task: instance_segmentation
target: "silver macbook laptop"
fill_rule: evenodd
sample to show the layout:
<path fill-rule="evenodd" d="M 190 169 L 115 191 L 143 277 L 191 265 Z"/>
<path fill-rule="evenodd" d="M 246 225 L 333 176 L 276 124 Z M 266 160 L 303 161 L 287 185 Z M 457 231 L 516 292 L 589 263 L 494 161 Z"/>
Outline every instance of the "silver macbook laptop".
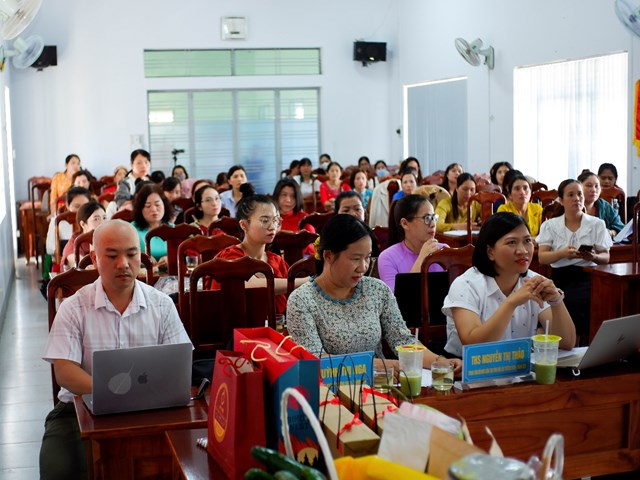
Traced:
<path fill-rule="evenodd" d="M 578 370 L 597 366 L 616 361 L 632 355 L 640 350 L 640 314 L 604 321 L 601 325 L 589 347 L 577 348 L 572 350 L 573 353 L 558 359 L 558 366 L 573 368 Z"/>
<path fill-rule="evenodd" d="M 92 394 L 83 395 L 83 400 L 91 412 L 96 415 L 144 410 L 188 405 L 190 401 L 192 358 L 192 345 L 188 343 L 149 346 L 123 349 L 95 351 L 93 355 Z"/>

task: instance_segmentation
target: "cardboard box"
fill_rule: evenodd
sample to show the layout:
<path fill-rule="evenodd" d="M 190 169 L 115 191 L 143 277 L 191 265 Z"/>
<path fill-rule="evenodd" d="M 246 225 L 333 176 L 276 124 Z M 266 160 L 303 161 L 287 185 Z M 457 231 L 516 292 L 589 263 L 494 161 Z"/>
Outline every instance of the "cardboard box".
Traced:
<path fill-rule="evenodd" d="M 362 418 L 364 423 L 379 435 L 383 433 L 384 415 L 389 412 L 395 412 L 398 408 L 388 395 L 372 390 L 369 386 L 363 385 L 341 385 L 339 391 L 339 395 L 342 402 L 354 413 L 358 413 Z"/>
<path fill-rule="evenodd" d="M 346 456 L 359 457 L 377 453 L 380 437 L 369 428 L 343 405 L 339 401 L 327 388 L 320 385 L 320 411 L 319 418 L 333 455 L 337 457 Z"/>

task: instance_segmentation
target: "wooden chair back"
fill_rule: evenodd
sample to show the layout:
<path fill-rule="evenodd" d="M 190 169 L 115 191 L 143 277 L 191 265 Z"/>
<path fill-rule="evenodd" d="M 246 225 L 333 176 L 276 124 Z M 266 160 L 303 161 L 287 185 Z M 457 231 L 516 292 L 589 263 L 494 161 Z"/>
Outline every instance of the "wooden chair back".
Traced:
<path fill-rule="evenodd" d="M 177 198 L 171 202 L 171 204 L 180 207 L 181 210 L 184 211 L 194 206 L 194 201 L 190 198 Z"/>
<path fill-rule="evenodd" d="M 89 190 L 91 191 L 93 195 L 98 196 L 102 193 L 102 189 L 105 185 L 105 182 L 104 182 L 100 180 L 93 180 L 91 181 L 90 182 L 90 186 Z"/>
<path fill-rule="evenodd" d="M 31 207 L 33 234 L 33 251 L 35 252 L 36 266 L 39 267 L 39 253 L 42 255 L 43 263 L 44 264 L 46 229 L 46 213 L 49 209 L 49 205 L 42 200 L 48 197 L 47 192 L 50 192 L 51 183 L 49 179 L 43 181 L 39 180 L 44 177 L 31 177 L 30 184 L 29 197 L 31 201 Z"/>
<path fill-rule="evenodd" d="M 444 178 L 444 176 L 440 174 L 434 174 L 426 176 L 425 176 L 422 181 L 422 185 L 437 185 L 437 186 L 441 185 Z"/>
<path fill-rule="evenodd" d="M 220 217 L 217 221 L 211 223 L 209 227 L 209 234 L 210 236 L 215 229 L 221 229 L 225 234 L 233 236 L 239 239 L 243 238 L 243 232 L 240 227 L 238 219 L 229 216 Z"/>
<path fill-rule="evenodd" d="M 190 276 L 190 290 L 189 294 L 190 312 L 188 323 L 190 336 L 195 349 L 194 356 L 211 358 L 216 349 L 225 348 L 232 339 L 234 328 L 260 327 L 265 326 L 265 319 L 269 327 L 276 329 L 275 316 L 274 275 L 272 268 L 266 263 L 246 256 L 232 260 L 216 258 L 198 265 Z M 198 281 L 205 277 L 211 277 L 221 285 L 220 290 L 205 290 L 201 291 L 197 290 Z M 245 288 L 245 282 L 258 273 L 263 275 L 266 281 L 267 288 Z"/>
<path fill-rule="evenodd" d="M 98 278 L 98 274 L 97 270 L 85 270 L 72 269 L 54 276 L 49 282 L 47 286 L 48 320 L 49 330 L 51 329 L 57 312 L 57 307 L 60 301 L 76 293 L 80 288 L 93 282 Z M 59 402 L 57 397 L 60 387 L 57 382 L 53 365 L 51 365 L 52 384 L 53 402 L 55 406 Z"/>
<path fill-rule="evenodd" d="M 624 190 L 617 186 L 615 186 L 608 188 L 603 188 L 599 197 L 611 204 L 615 207 L 615 203 L 617 202 L 618 212 L 620 216 L 622 223 L 626 223 L 626 196 Z"/>
<path fill-rule="evenodd" d="M 55 250 L 54 259 L 55 263 L 60 264 L 62 250 L 60 244 L 59 224 L 63 221 L 65 221 L 72 225 L 73 230 L 77 229 L 76 222 L 76 212 L 67 211 L 63 213 L 56 215 L 55 220 Z"/>
<path fill-rule="evenodd" d="M 196 209 L 195 205 L 184 210 L 183 217 L 183 223 L 189 224 L 195 221 L 195 217 Z"/>
<path fill-rule="evenodd" d="M 106 208 L 110 202 L 114 201 L 115 195 L 115 193 L 103 193 L 99 195 L 98 200 L 102 205 Z"/>
<path fill-rule="evenodd" d="M 169 275 L 178 275 L 177 257 L 178 245 L 191 236 L 201 234 L 201 230 L 197 226 L 186 224 L 179 224 L 174 227 L 167 225 L 162 225 L 149 230 L 145 237 L 145 243 L 146 253 L 151 256 L 151 239 L 157 237 L 163 240 L 167 243 L 167 269 Z"/>
<path fill-rule="evenodd" d="M 99 180 L 105 184 L 105 186 L 108 186 L 114 184 L 114 176 L 112 175 L 104 175 L 99 178 Z"/>
<path fill-rule="evenodd" d="M 439 265 L 447 272 L 449 286 L 459 276 L 468 270 L 472 265 L 472 257 L 474 249 L 473 245 L 470 244 L 460 248 L 445 248 L 437 251 L 426 257 L 423 262 L 421 268 L 422 319 L 422 341 L 426 346 L 433 340 L 441 340 L 446 339 L 446 324 L 432 324 L 430 317 L 429 292 L 429 268 L 434 264 Z"/>
<path fill-rule="evenodd" d="M 66 194 L 65 194 L 58 196 L 55 201 L 54 205 L 55 211 L 53 212 L 55 216 L 56 215 L 64 212 L 67 211 L 66 200 Z"/>
<path fill-rule="evenodd" d="M 380 253 L 388 247 L 389 235 L 389 229 L 390 228 L 376 225 L 372 230 L 377 241 L 379 252 Z"/>
<path fill-rule="evenodd" d="M 468 244 L 472 244 L 472 226 L 471 209 L 474 201 L 481 205 L 481 222 L 483 222 L 494 213 L 493 208 L 495 203 L 499 201 L 506 202 L 505 196 L 500 193 L 494 192 L 479 192 L 472 196 L 467 206 L 467 238 Z"/>
<path fill-rule="evenodd" d="M 305 217 L 300 221 L 298 226 L 299 230 L 303 230 L 305 225 L 309 225 L 313 226 L 316 232 L 321 235 L 322 230 L 324 227 L 324 225 L 335 215 L 334 212 L 321 213 L 317 212 L 309 215 Z"/>
<path fill-rule="evenodd" d="M 479 185 L 475 188 L 477 192 L 491 192 L 502 193 L 502 188 L 498 185 L 493 184 L 491 183 L 487 183 L 489 184 Z"/>
<path fill-rule="evenodd" d="M 531 196 L 531 202 L 535 202 L 540 204 L 543 208 L 555 201 L 558 197 L 558 191 L 553 189 L 551 190 L 538 190 L 533 192 Z"/>
<path fill-rule="evenodd" d="M 318 211 L 318 206 L 320 203 L 320 199 L 319 192 L 313 192 L 312 194 L 305 196 L 303 200 L 304 204 L 303 208 L 305 212 L 310 214 Z M 324 209 L 321 210 L 324 211 Z"/>
<path fill-rule="evenodd" d="M 93 242 L 93 235 L 94 231 L 90 231 L 81 234 L 76 237 L 74 245 L 74 254 L 76 265 L 76 267 L 79 267 L 79 263 L 81 259 L 80 254 L 80 250 L 83 245 L 91 246 Z"/>
<path fill-rule="evenodd" d="M 195 254 L 199 256 L 199 263 L 203 263 L 212 259 L 223 249 L 233 245 L 239 244 L 240 240 L 236 237 L 224 234 L 211 237 L 200 235 L 196 235 L 185 240 L 178 245 L 177 256 L 178 278 L 178 304 L 179 312 L 187 333 L 190 333 L 187 328 L 189 324 L 189 301 L 188 292 L 185 292 L 185 283 L 187 276 L 187 270 L 185 258 L 188 254 Z"/>
<path fill-rule="evenodd" d="M 272 243 L 272 245 L 282 253 L 287 264 L 291 265 L 303 258 L 303 252 L 306 247 L 318 238 L 318 234 L 309 232 L 310 231 L 304 229 L 297 232 L 285 231 L 284 230 L 278 231 Z"/>
<path fill-rule="evenodd" d="M 289 267 L 287 278 L 287 297 L 295 288 L 295 279 L 297 278 L 316 275 L 316 258 L 312 255 L 306 258 L 298 260 Z"/>
<path fill-rule="evenodd" d="M 400 190 L 400 182 L 398 181 L 391 181 L 387 184 L 388 200 L 390 206 L 393 200 L 393 196 Z"/>
<path fill-rule="evenodd" d="M 134 211 L 125 209 L 117 212 L 113 214 L 111 218 L 112 220 L 119 219 L 130 223 L 134 221 Z"/>
<path fill-rule="evenodd" d="M 531 191 L 534 192 L 535 192 L 539 190 L 548 190 L 548 188 L 546 184 L 539 182 L 533 182 L 531 185 Z"/>

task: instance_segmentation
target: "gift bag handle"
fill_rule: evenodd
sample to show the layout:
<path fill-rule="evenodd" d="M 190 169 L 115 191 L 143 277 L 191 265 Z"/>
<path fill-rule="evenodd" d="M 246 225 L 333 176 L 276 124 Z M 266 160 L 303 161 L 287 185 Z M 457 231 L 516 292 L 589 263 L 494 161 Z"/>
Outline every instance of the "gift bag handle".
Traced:
<path fill-rule="evenodd" d="M 286 388 L 282 395 L 281 402 L 281 412 L 282 434 L 287 455 L 291 458 L 295 460 L 289 432 L 288 415 L 287 409 L 289 398 L 292 395 L 297 401 L 312 427 L 316 436 L 327 466 L 328 474 L 330 480 L 339 480 L 329 445 L 318 420 L 309 404 L 302 394 L 294 388 Z"/>

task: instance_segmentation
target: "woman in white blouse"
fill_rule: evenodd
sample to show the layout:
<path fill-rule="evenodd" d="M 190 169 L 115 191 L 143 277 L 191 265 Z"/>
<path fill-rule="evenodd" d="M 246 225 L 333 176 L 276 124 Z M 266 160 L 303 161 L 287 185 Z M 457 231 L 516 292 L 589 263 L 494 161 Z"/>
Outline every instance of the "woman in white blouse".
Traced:
<path fill-rule="evenodd" d="M 612 244 L 612 240 L 603 220 L 586 214 L 584 210 L 584 197 L 581 184 L 577 180 L 569 179 L 560 183 L 558 193 L 563 213 L 559 216 L 543 222 L 540 229 L 540 233 L 536 240 L 539 246 L 539 263 L 552 266 L 552 278 L 557 286 L 565 291 L 567 298 L 567 307 L 576 326 L 578 335 L 585 336 L 588 332 L 590 317 L 590 274 L 582 268 L 609 263 L 609 249 Z"/>
<path fill-rule="evenodd" d="M 523 218 L 510 212 L 500 212 L 488 218 L 481 228 L 473 255 L 473 267 L 454 280 L 445 299 L 442 311 L 447 317 L 447 342 L 444 350 L 461 358 L 463 345 L 530 337 L 549 321 L 550 332 L 562 337 L 560 348 L 571 349 L 575 343 L 575 328 L 565 305 L 563 292 L 556 287 L 553 281 L 528 270 L 534 254 L 534 241 Z"/>

